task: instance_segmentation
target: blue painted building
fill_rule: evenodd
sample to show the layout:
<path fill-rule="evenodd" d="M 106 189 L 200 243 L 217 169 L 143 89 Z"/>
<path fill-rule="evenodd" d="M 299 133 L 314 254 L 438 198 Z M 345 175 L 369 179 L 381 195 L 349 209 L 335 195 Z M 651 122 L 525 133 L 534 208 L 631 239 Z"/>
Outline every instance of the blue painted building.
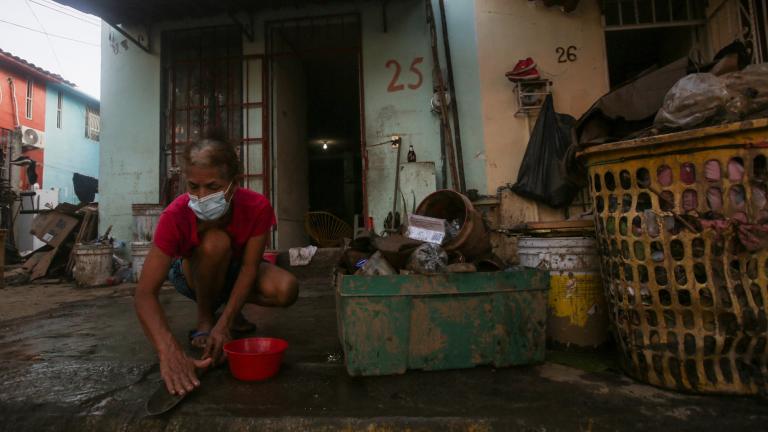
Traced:
<path fill-rule="evenodd" d="M 51 83 L 46 87 L 45 140 L 44 145 L 45 159 L 44 165 L 45 175 L 44 188 L 59 188 L 59 202 L 66 202 L 76 204 L 80 201 L 75 194 L 72 176 L 77 173 L 98 179 L 99 171 L 99 163 L 100 101 L 68 85 Z"/>

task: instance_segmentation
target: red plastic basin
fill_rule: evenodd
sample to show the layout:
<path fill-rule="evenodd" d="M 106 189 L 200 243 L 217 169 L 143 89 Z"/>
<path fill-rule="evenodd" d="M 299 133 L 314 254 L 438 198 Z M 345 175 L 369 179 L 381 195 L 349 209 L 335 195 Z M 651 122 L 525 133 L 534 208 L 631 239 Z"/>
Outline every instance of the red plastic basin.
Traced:
<path fill-rule="evenodd" d="M 279 371 L 284 353 L 288 346 L 287 341 L 277 338 L 263 338 L 256 337 L 233 340 L 225 344 L 223 349 L 227 355 L 230 371 L 235 378 L 245 381 L 253 381 L 264 380 L 274 375 Z"/>

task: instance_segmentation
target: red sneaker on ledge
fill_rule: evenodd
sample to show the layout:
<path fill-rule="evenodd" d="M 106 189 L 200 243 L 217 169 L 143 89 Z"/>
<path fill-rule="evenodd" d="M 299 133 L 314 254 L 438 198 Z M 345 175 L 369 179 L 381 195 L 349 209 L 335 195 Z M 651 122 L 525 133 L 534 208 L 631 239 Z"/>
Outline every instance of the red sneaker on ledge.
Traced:
<path fill-rule="evenodd" d="M 532 58 L 529 57 L 519 61 L 512 70 L 508 71 L 505 75 L 509 77 L 511 75 L 516 75 L 530 70 L 536 67 L 536 64 Z"/>
<path fill-rule="evenodd" d="M 536 80 L 540 79 L 541 77 L 538 71 L 535 66 L 533 68 L 521 73 L 513 74 L 507 73 L 506 75 L 509 80 L 513 82 L 525 81 Z"/>

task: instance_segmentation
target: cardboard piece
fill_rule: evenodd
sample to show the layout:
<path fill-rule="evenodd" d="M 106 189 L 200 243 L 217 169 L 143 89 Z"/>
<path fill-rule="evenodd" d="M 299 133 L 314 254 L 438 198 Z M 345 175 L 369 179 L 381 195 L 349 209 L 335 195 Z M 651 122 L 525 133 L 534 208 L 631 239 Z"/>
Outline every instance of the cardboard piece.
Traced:
<path fill-rule="evenodd" d="M 40 255 L 39 259 L 31 270 L 30 279 L 32 281 L 39 279 L 43 277 L 47 274 L 50 267 L 59 249 L 55 247 L 55 249 L 45 252 L 41 252 L 36 254 L 36 256 Z"/>
<path fill-rule="evenodd" d="M 445 237 L 445 220 L 441 219 L 418 215 L 410 214 L 408 217 L 408 227 L 406 235 L 410 239 L 441 245 Z"/>
<path fill-rule="evenodd" d="M 61 245 L 75 228 L 79 221 L 77 218 L 55 211 L 41 213 L 33 220 L 30 232 L 42 241 L 55 248 Z"/>

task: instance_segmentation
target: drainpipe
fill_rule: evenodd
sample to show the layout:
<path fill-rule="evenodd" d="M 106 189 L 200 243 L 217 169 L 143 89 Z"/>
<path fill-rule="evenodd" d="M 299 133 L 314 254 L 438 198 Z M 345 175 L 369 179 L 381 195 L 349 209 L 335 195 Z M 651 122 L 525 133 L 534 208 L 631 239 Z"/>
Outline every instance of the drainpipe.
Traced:
<path fill-rule="evenodd" d="M 7 79 L 9 84 L 12 101 L 12 105 L 15 123 L 14 124 L 15 128 L 19 128 L 21 126 L 20 123 L 18 112 L 17 99 L 16 95 L 14 82 L 12 78 L 8 77 Z"/>
<path fill-rule="evenodd" d="M 16 147 L 19 143 L 20 133 L 20 122 L 18 113 L 17 98 L 13 78 L 7 77 L 11 96 L 12 107 L 14 118 L 14 130 L 11 142 L 8 147 L 7 161 L 3 161 L 7 166 L 8 183 L 7 186 L 10 191 L 14 191 L 15 180 L 10 161 L 14 159 Z M 9 215 L 9 220 L 5 222 L 10 236 L 10 243 L 16 247 L 15 217 Z M 17 204 L 14 203 L 9 206 L 9 214 L 15 214 Z M 5 188 L 5 184 L 3 181 L 3 188 Z"/>

